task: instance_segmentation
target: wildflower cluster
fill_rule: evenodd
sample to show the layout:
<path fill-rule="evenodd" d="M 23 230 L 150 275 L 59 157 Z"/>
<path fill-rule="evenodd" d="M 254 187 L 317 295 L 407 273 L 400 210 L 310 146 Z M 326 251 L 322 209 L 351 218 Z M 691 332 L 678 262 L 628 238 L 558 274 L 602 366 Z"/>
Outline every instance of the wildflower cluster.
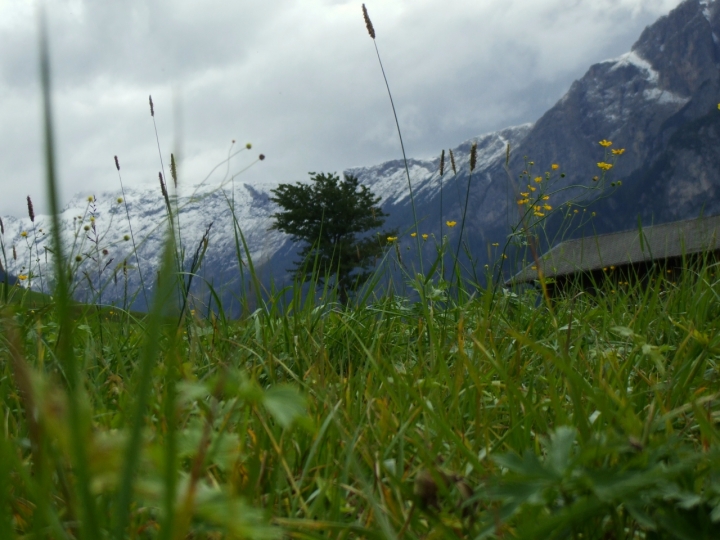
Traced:
<path fill-rule="evenodd" d="M 520 176 L 521 180 L 526 180 L 526 190 L 519 193 L 520 197 L 516 201 L 519 207 L 522 218 L 524 220 L 532 216 L 537 222 L 537 218 L 545 218 L 548 212 L 552 211 L 553 207 L 549 202 L 551 198 L 550 188 L 553 177 L 551 172 L 547 171 L 541 176 L 537 175 L 533 177 L 531 173 L 534 162 L 526 162 L 526 168 Z M 550 171 L 556 171 L 560 169 L 560 165 L 554 162 L 550 167 Z M 565 173 L 560 173 L 560 177 L 565 177 Z M 529 182 L 532 177 L 532 183 Z"/>

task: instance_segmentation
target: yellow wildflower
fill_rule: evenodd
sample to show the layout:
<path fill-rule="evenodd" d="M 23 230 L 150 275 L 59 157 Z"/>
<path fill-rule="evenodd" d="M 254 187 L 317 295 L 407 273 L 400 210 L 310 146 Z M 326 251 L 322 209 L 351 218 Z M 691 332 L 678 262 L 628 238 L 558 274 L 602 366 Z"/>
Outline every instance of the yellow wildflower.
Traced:
<path fill-rule="evenodd" d="M 18 279 L 21 281 L 23 281 L 27 280 L 28 276 L 26 275 L 18 275 Z"/>
<path fill-rule="evenodd" d="M 122 197 L 118 197 L 117 199 L 117 203 L 120 204 L 123 202 L 123 198 Z"/>
<path fill-rule="evenodd" d="M 499 246 L 499 243 L 495 242 L 496 243 L 492 243 L 492 246 L 497 247 Z"/>
<path fill-rule="evenodd" d="M 388 236 L 387 238 L 387 242 L 391 243 L 397 240 L 397 237 L 395 236 Z"/>
<path fill-rule="evenodd" d="M 544 217 L 545 215 L 544 213 L 539 211 L 535 211 L 534 214 L 537 217 Z"/>
<path fill-rule="evenodd" d="M 612 164 L 604 162 L 601 162 L 597 163 L 597 166 L 605 171 L 610 170 L 613 166 Z"/>
<path fill-rule="evenodd" d="M 456 221 L 446 221 L 446 225 L 451 228 L 456 226 Z"/>
<path fill-rule="evenodd" d="M 94 200 L 94 196 L 90 195 L 92 196 L 88 196 L 87 199 L 88 202 L 93 202 Z"/>
<path fill-rule="evenodd" d="M 552 170 L 556 170 L 559 169 L 559 164 L 552 164 L 551 166 Z"/>
<path fill-rule="evenodd" d="M 409 235 L 414 238 L 415 236 L 416 238 L 417 234 L 418 233 L 414 232 Z"/>
<path fill-rule="evenodd" d="M 526 199 L 519 199 L 517 202 L 517 204 L 521 205 L 529 203 L 529 199 L 525 198 Z"/>
<path fill-rule="evenodd" d="M 622 155 L 625 151 L 625 149 L 624 148 L 620 148 L 618 149 L 613 149 L 611 150 L 612 154 L 617 155 Z"/>
<path fill-rule="evenodd" d="M 428 234 L 423 234 L 421 235 L 423 240 L 427 240 L 428 238 Z"/>
<path fill-rule="evenodd" d="M 547 201 L 545 200 L 549 200 L 550 196 L 548 195 L 544 195 L 542 198 L 542 200 Z"/>
<path fill-rule="evenodd" d="M 532 192 L 536 191 L 536 188 L 529 185 L 528 186 L 528 187 L 530 190 Z"/>
<path fill-rule="evenodd" d="M 546 203 L 543 207 L 544 209 L 548 211 L 552 210 L 552 206 L 547 204 Z"/>
<path fill-rule="evenodd" d="M 608 147 L 612 145 L 612 142 L 605 139 L 599 142 L 599 144 L 604 147 Z"/>
<path fill-rule="evenodd" d="M 26 231 L 22 231 L 20 234 L 21 237 L 27 237 L 27 235 L 28 235 Z"/>
<path fill-rule="evenodd" d="M 536 176 L 538 177 L 535 177 L 534 181 L 537 183 L 541 183 L 542 181 L 542 177 L 540 176 Z"/>
<path fill-rule="evenodd" d="M 522 192 L 519 194 L 523 197 L 527 197 L 529 196 L 529 192 Z"/>

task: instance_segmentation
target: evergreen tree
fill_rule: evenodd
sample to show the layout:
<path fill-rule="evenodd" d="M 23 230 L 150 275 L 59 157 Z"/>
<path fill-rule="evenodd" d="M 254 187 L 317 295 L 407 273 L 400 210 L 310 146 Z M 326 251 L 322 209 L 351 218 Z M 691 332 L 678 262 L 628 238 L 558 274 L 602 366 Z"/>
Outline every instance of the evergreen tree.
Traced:
<path fill-rule="evenodd" d="M 306 277 L 317 271 L 320 284 L 326 277 L 335 278 L 342 303 L 347 302 L 349 292 L 367 280 L 371 274 L 369 270 L 382 253 L 385 237 L 394 233 L 368 236 L 367 232 L 382 226 L 387 215 L 377 206 L 381 198 L 375 195 L 354 176 L 345 174 L 343 181 L 335 174 L 310 173 L 312 183 L 281 184 L 273 190 L 271 199 L 282 209 L 273 215 L 275 222 L 271 229 L 276 229 L 291 235 L 294 241 L 301 241 L 306 243 L 300 253 L 301 261 L 296 264 L 295 273 L 297 277 Z"/>

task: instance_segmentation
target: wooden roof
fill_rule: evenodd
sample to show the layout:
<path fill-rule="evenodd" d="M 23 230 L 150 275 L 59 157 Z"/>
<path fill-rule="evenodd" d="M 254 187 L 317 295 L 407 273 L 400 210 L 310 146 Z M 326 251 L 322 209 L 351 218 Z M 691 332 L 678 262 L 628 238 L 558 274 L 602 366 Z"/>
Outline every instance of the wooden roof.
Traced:
<path fill-rule="evenodd" d="M 540 262 L 545 278 L 551 278 L 583 272 L 589 272 L 612 266 L 620 266 L 660 260 L 708 251 L 720 250 L 720 216 L 715 216 L 669 223 L 608 234 L 569 240 L 557 245 L 540 258 Z M 507 284 L 531 282 L 537 279 L 538 273 L 534 261 L 506 282 Z"/>

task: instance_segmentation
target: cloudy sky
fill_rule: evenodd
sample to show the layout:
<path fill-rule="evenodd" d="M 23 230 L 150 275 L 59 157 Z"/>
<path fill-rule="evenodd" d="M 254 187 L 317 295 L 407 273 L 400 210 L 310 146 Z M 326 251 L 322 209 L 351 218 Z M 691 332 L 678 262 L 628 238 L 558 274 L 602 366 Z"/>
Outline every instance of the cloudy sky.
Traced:
<path fill-rule="evenodd" d="M 123 0 L 47 0 L 62 203 L 75 193 L 95 194 L 120 188 L 112 156 L 118 154 L 125 186 L 156 186 L 160 162 L 147 95 L 153 95 L 161 150 L 166 161 L 173 150 L 180 156 L 180 184 L 187 186 L 200 182 L 227 154 L 233 139 L 239 147 L 250 141 L 253 147 L 232 160 L 231 172 L 252 164 L 261 152 L 268 156 L 238 178 L 253 185 L 304 180 L 309 171 L 341 171 L 347 167 L 370 165 L 401 156 L 394 121 L 373 45 L 362 19 L 361 2 L 354 0 Z M 427 158 L 482 133 L 538 119 L 591 64 L 626 53 L 644 27 L 679 4 L 678 0 L 366 0 L 398 111 L 408 155 Z M 32 195 L 38 212 L 45 209 L 40 126 L 36 1 L 0 0 L 0 215 L 25 215 L 25 196 Z M 223 168 L 209 182 L 222 180 Z"/>

